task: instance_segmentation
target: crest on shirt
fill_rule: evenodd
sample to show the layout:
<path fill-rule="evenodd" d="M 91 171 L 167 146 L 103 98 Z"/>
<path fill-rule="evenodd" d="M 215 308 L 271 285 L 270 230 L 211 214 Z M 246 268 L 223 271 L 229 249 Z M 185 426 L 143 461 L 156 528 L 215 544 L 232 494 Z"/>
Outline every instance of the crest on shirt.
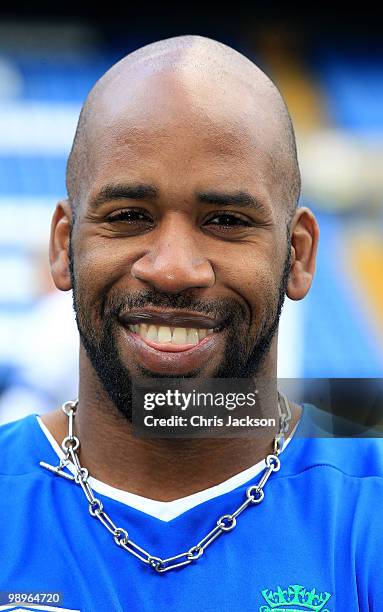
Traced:
<path fill-rule="evenodd" d="M 266 589 L 261 592 L 267 604 L 260 607 L 259 612 L 331 612 L 331 610 L 325 607 L 331 596 L 329 592 L 320 592 L 313 588 L 310 591 L 301 585 L 292 585 L 285 588 L 277 587 L 276 591 Z"/>

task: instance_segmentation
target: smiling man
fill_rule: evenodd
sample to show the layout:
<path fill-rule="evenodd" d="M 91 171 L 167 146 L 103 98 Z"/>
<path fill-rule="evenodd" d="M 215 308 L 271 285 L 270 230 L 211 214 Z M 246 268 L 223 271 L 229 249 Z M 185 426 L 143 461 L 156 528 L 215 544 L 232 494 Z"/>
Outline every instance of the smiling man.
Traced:
<path fill-rule="evenodd" d="M 79 399 L 40 417 L 36 414 L 0 428 L 3 560 L 0 589 L 16 591 L 61 592 L 62 598 L 54 605 L 82 611 L 169 610 L 256 610 L 367 611 L 383 609 L 378 540 L 383 535 L 377 516 L 368 516 L 371 505 L 383 501 L 382 452 L 378 441 L 315 439 L 308 407 L 281 400 L 283 431 L 245 437 L 188 439 L 140 438 L 132 433 L 132 382 L 136 379 L 276 378 L 278 324 L 284 299 L 300 300 L 308 293 L 313 279 L 319 231 L 315 216 L 308 208 L 297 206 L 301 186 L 294 135 L 288 111 L 275 85 L 252 62 L 223 44 L 196 36 L 183 36 L 148 45 L 124 58 L 99 80 L 84 103 L 67 168 L 68 198 L 57 205 L 51 225 L 50 256 L 53 278 L 60 291 L 72 290 L 81 341 Z M 307 428 L 313 439 L 297 436 Z"/>

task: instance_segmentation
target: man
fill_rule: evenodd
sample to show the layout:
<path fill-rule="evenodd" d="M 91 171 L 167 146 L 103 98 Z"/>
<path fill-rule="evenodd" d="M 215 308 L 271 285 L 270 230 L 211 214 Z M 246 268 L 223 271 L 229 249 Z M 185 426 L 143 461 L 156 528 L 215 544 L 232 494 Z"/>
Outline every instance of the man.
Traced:
<path fill-rule="evenodd" d="M 15 592 L 60 592 L 63 598 L 55 603 L 36 601 L 37 609 L 65 609 L 86 611 L 167 610 L 242 611 L 246 610 L 377 611 L 383 609 L 382 571 L 380 561 L 381 523 L 378 508 L 383 501 L 383 460 L 380 442 L 372 440 L 297 438 L 310 423 L 309 407 L 285 402 L 285 438 L 279 435 L 192 439 L 146 438 L 132 435 L 132 382 L 135 377 L 184 379 L 276 377 L 278 322 L 285 295 L 294 301 L 305 297 L 312 283 L 319 232 L 314 215 L 307 207 L 297 208 L 300 184 L 294 136 L 288 112 L 276 87 L 254 64 L 227 46 L 196 36 L 184 36 L 149 45 L 124 58 L 103 76 L 90 93 L 81 114 L 67 170 L 68 199 L 58 204 L 52 219 L 50 247 L 51 270 L 57 288 L 72 291 L 81 342 L 79 399 L 40 417 L 33 415 L 0 428 L 2 513 L 1 538 L 3 557 L 0 589 Z"/>

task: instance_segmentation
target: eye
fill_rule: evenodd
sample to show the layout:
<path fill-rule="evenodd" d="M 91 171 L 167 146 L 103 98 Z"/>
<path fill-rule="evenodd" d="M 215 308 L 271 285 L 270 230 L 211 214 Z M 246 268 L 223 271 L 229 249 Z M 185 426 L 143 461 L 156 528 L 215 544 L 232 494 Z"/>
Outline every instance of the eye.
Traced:
<path fill-rule="evenodd" d="M 221 214 L 217 214 L 206 221 L 204 225 L 213 225 L 218 227 L 231 228 L 250 227 L 254 224 L 249 220 L 237 215 L 226 213 Z"/>
<path fill-rule="evenodd" d="M 130 224 L 139 223 L 151 223 L 153 222 L 149 214 L 141 209 L 126 209 L 117 212 L 108 216 L 107 219 L 108 222 L 122 222 Z"/>

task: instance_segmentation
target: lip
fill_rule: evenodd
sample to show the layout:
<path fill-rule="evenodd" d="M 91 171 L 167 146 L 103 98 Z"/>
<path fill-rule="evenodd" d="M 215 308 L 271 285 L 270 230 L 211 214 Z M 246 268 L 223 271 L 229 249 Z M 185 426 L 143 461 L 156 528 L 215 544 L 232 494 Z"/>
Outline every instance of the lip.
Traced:
<path fill-rule="evenodd" d="M 165 311 L 150 309 L 143 309 L 141 310 L 134 310 L 120 313 L 119 318 L 120 322 L 125 326 L 144 323 L 151 324 L 177 327 L 198 328 L 212 329 L 220 331 L 223 323 L 223 320 L 196 313 L 190 312 L 169 310 Z"/>
<path fill-rule="evenodd" d="M 127 351 L 126 358 L 131 362 L 133 354 L 138 364 L 151 371 L 179 375 L 201 368 L 212 360 L 213 355 L 216 354 L 223 342 L 223 334 L 219 332 L 207 336 L 196 345 L 173 345 L 162 343 L 163 344 L 156 343 L 142 339 L 137 333 L 131 331 L 123 324 L 121 328 L 123 338 L 124 352 Z"/>

